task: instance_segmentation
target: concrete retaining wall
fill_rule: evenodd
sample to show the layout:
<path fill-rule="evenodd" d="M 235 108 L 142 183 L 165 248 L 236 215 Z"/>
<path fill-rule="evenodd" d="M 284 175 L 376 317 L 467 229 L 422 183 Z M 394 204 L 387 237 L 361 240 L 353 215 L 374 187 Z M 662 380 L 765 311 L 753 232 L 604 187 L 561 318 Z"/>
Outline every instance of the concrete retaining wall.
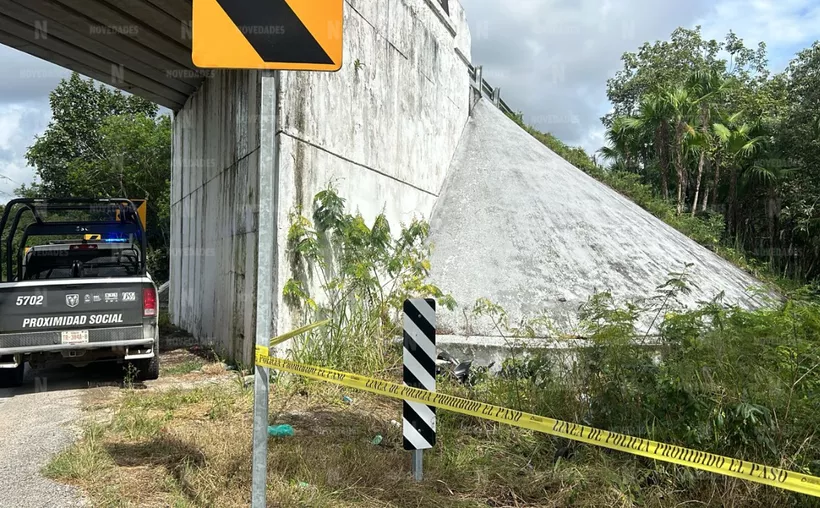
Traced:
<path fill-rule="evenodd" d="M 215 73 L 189 98 L 174 120 L 172 191 L 172 224 L 170 280 L 170 311 L 173 322 L 191 333 L 203 343 L 212 345 L 220 352 L 246 362 L 251 361 L 255 321 L 255 289 L 257 238 L 257 190 L 260 137 L 259 121 L 260 73 L 253 71 L 220 71 Z"/>
<path fill-rule="evenodd" d="M 456 50 L 470 59 L 470 36 L 464 12 L 457 0 L 449 0 L 449 15 L 437 0 L 346 0 L 344 16 L 344 67 L 337 73 L 281 72 L 277 91 L 272 73 L 218 71 L 191 97 L 175 118 L 172 205 L 171 311 L 173 322 L 230 356 L 250 362 L 255 330 L 256 249 L 275 250 L 273 333 L 288 329 L 296 318 L 283 302 L 282 289 L 291 276 L 286 249 L 289 213 L 301 204 L 309 211 L 313 196 L 333 180 L 351 210 L 359 210 L 369 224 L 383 209 L 394 228 L 416 215 L 430 215 L 469 114 L 469 79 L 465 62 Z M 258 172 L 273 171 L 277 181 L 274 199 L 278 236 L 273 245 L 257 246 Z M 261 132 L 259 119 L 273 111 L 261 111 L 260 94 L 275 94 L 278 98 L 275 132 Z M 275 136 L 279 143 L 278 155 L 261 167 L 259 142 L 272 143 Z"/>
<path fill-rule="evenodd" d="M 449 16 L 437 0 L 348 0 L 345 5 L 344 30 L 344 67 L 337 73 L 282 73 L 280 156 L 279 163 L 279 246 L 286 246 L 288 214 L 299 205 L 310 213 L 313 195 L 333 181 L 341 196 L 347 200 L 348 210 L 360 212 L 368 225 L 383 210 L 394 229 L 415 216 L 428 216 L 437 198 L 469 113 L 469 80 L 466 66 L 455 50 L 470 58 L 470 35 L 463 9 L 456 0 L 449 0 Z M 289 330 L 296 318 L 283 302 L 281 288 L 292 276 L 285 247 L 278 249 L 277 330 Z"/>
<path fill-rule="evenodd" d="M 666 312 L 676 307 L 693 309 L 720 296 L 723 304 L 752 309 L 767 305 L 767 297 L 748 288 L 761 285 L 760 281 L 684 235 L 625 197 L 575 167 L 536 140 L 483 98 L 476 104 L 430 221 L 430 240 L 436 249 L 431 257 L 431 281 L 452 295 L 460 307 L 451 313 L 443 309 L 437 314 L 437 333 L 475 342 L 502 335 L 491 318 L 470 316 L 477 300 L 485 298 L 505 309 L 512 327 L 520 326 L 522 322 L 546 315 L 561 333 L 578 334 L 578 309 L 594 294 L 607 291 L 619 305 L 658 296 L 658 288 L 672 278 L 671 272 L 683 272 L 690 290 L 667 300 Z M 641 332 L 657 332 L 656 311 L 640 312 L 636 325 Z"/>

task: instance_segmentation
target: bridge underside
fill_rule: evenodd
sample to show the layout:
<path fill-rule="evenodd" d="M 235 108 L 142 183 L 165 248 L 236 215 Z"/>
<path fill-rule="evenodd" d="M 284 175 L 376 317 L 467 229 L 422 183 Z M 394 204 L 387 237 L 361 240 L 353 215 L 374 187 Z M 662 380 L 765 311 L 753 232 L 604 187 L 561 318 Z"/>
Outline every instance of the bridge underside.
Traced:
<path fill-rule="evenodd" d="M 153 101 L 174 111 L 181 109 L 187 99 L 200 85 L 203 79 L 203 72 L 195 68 L 191 60 L 191 0 L 0 0 L 0 43 L 62 66 L 118 88 Z"/>

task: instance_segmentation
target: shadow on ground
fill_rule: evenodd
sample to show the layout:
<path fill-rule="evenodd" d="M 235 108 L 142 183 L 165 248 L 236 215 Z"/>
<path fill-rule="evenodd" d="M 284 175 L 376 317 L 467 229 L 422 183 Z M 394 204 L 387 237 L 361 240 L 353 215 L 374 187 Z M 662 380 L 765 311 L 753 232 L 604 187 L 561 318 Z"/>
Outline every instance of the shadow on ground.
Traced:
<path fill-rule="evenodd" d="M 161 436 L 149 441 L 132 443 L 122 442 L 110 443 L 105 446 L 107 452 L 117 466 L 123 468 L 159 468 L 172 477 L 185 495 L 191 502 L 196 502 L 198 493 L 196 488 L 189 484 L 183 472 L 188 468 L 193 467 L 200 468 L 205 465 L 205 455 L 196 444 L 190 443 L 168 436 Z"/>
<path fill-rule="evenodd" d="M 75 390 L 110 386 L 123 388 L 125 380 L 124 363 L 108 362 L 93 363 L 84 367 L 76 367 L 68 365 L 34 370 L 27 363 L 24 383 L 20 388 L 0 389 L 0 399 L 19 395 L 50 391 Z M 205 363 L 216 361 L 216 357 L 211 349 L 199 346 L 194 338 L 183 330 L 171 325 L 161 327 L 160 348 L 161 363 L 170 359 L 170 364 L 190 358 L 200 358 Z M 140 389 L 146 388 L 145 384 L 134 381 L 129 387 Z"/>
<path fill-rule="evenodd" d="M 85 367 L 62 366 L 35 370 L 26 365 L 24 384 L 20 387 L 7 389 L 0 389 L 0 398 L 4 398 L 47 391 L 51 392 L 56 391 L 85 389 L 109 386 L 124 386 L 124 375 L 123 364 L 118 364 L 114 362 L 104 362 L 89 365 Z M 133 388 L 145 388 L 141 383 L 134 383 Z"/>

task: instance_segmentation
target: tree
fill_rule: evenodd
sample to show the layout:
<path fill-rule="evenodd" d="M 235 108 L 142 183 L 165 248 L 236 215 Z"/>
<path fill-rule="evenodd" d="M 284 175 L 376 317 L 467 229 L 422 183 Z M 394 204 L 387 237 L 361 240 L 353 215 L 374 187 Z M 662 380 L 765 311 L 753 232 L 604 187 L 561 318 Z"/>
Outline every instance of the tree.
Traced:
<path fill-rule="evenodd" d="M 769 262 L 775 264 L 775 252 L 779 244 L 780 230 L 780 219 L 782 211 L 782 184 L 789 178 L 790 173 L 796 169 L 785 164 L 785 159 L 774 151 L 773 143 L 763 143 L 760 149 L 762 156 L 751 164 L 744 173 L 744 178 L 749 186 L 757 185 L 763 188 L 763 207 L 767 225 L 767 233 L 769 245 Z"/>
<path fill-rule="evenodd" d="M 138 97 L 127 95 L 103 85 L 97 85 L 91 80 L 84 80 L 75 72 L 69 79 L 63 80 L 50 95 L 52 119 L 44 133 L 36 138 L 26 155 L 29 165 L 34 166 L 39 181 L 28 187 L 24 186 L 17 190 L 18 194 L 30 197 L 49 197 L 74 196 L 144 198 L 148 200 L 148 218 L 147 235 L 152 274 L 161 280 L 167 277 L 167 254 L 169 239 L 170 213 L 171 123 L 170 116 L 158 114 L 157 105 Z"/>
<path fill-rule="evenodd" d="M 40 195 L 55 196 L 68 194 L 73 188 L 69 164 L 78 160 L 104 159 L 100 127 L 107 118 L 118 115 L 127 115 L 155 117 L 159 108 L 155 104 L 136 96 L 126 96 L 121 92 L 102 85 L 98 86 L 91 80 L 83 80 L 76 72 L 67 80 L 62 80 L 50 95 L 52 118 L 44 134 L 36 137 L 35 142 L 28 150 L 26 156 L 28 163 L 34 168 L 41 180 L 36 189 Z"/>
<path fill-rule="evenodd" d="M 723 123 L 714 123 L 713 128 L 715 133 L 721 144 L 720 149 L 723 154 L 722 158 L 730 170 L 729 198 L 727 220 L 729 232 L 735 231 L 737 222 L 737 190 L 738 176 L 745 161 L 752 158 L 761 147 L 766 137 L 759 134 L 759 125 L 742 121 L 742 113 L 735 113 L 726 117 Z"/>
<path fill-rule="evenodd" d="M 690 75 L 687 87 L 695 96 L 697 120 L 700 124 L 699 129 L 693 133 L 693 141 L 698 150 L 698 165 L 695 190 L 690 214 L 694 216 L 697 210 L 704 167 L 708 159 L 708 155 L 714 146 L 710 130 L 710 124 L 711 118 L 725 86 L 725 82 L 719 73 L 712 70 L 705 71 L 699 70 Z"/>
<path fill-rule="evenodd" d="M 674 156 L 673 160 L 677 175 L 677 199 L 676 211 L 679 216 L 682 212 L 684 197 L 684 189 L 686 185 L 687 170 L 684 160 L 687 137 L 695 133 L 691 125 L 692 116 L 697 109 L 697 103 L 690 95 L 688 90 L 683 86 L 679 86 L 668 93 L 667 98 L 669 106 L 671 123 L 674 128 L 673 146 Z"/>
<path fill-rule="evenodd" d="M 627 52 L 622 56 L 623 68 L 612 78 L 607 81 L 607 95 L 613 106 L 614 112 L 603 119 L 605 125 L 609 125 L 614 117 L 635 115 L 642 98 L 650 94 L 663 94 L 684 82 L 694 70 L 707 69 L 720 73 L 726 71 L 726 62 L 718 57 L 723 45 L 714 40 L 704 40 L 701 33 L 701 26 L 694 29 L 678 28 L 673 31 L 669 41 L 658 41 L 653 44 L 645 43 L 634 53 Z"/>
<path fill-rule="evenodd" d="M 605 134 L 608 144 L 600 150 L 601 155 L 607 160 L 620 164 L 622 169 L 626 171 L 635 171 L 637 167 L 636 159 L 639 148 L 638 132 L 630 126 L 627 118 L 623 117 L 618 117 L 607 130 Z"/>
<path fill-rule="evenodd" d="M 627 118 L 624 122 L 627 128 L 636 132 L 635 136 L 641 138 L 649 138 L 660 168 L 661 186 L 663 198 L 668 199 L 669 140 L 669 122 L 670 118 L 669 103 L 666 99 L 665 94 L 648 94 L 641 99 L 636 116 Z M 617 117 L 616 120 L 624 117 Z"/>
<path fill-rule="evenodd" d="M 820 188 L 820 40 L 811 47 L 800 52 L 790 64 L 787 71 L 788 79 L 783 88 L 787 96 L 786 103 L 788 104 L 786 114 L 787 119 L 781 124 L 783 144 L 786 152 L 806 169 L 805 176 L 806 191 L 814 193 Z"/>
<path fill-rule="evenodd" d="M 623 68 L 606 83 L 613 112 L 601 119 L 608 130 L 608 146 L 601 150 L 613 162 L 606 180 L 621 185 L 658 216 L 664 216 L 662 201 L 668 198 L 668 162 L 676 169 L 676 211 L 679 216 L 688 205 L 692 221 L 666 218 L 677 227 L 714 245 L 715 234 L 707 234 L 719 220 L 714 214 L 722 212 L 725 223 L 721 241 L 769 263 L 771 267 L 797 278 L 820 276 L 820 41 L 798 53 L 785 72 L 773 74 L 769 71 L 765 43 L 749 48 L 731 31 L 722 42 L 703 39 L 699 28 L 692 30 L 678 28 L 668 40 L 643 44 L 637 51 L 623 54 Z M 640 175 L 617 175 L 623 169 Z M 705 214 L 698 218 L 698 207 Z"/>

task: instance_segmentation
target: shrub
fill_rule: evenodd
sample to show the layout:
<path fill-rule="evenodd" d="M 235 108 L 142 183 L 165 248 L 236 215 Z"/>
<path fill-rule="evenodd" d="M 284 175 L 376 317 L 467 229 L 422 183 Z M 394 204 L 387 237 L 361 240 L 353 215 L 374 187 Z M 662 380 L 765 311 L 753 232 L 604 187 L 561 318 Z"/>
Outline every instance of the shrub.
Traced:
<path fill-rule="evenodd" d="M 608 293 L 595 294 L 580 310 L 581 330 L 586 346 L 575 349 L 523 350 L 506 361 L 498 377 L 485 378 L 465 395 L 503 406 L 637 436 L 813 474 L 820 473 L 820 444 L 815 437 L 820 429 L 820 399 L 816 396 L 820 381 L 820 302 L 810 297 L 792 299 L 775 308 L 750 311 L 723 305 L 718 297 L 694 310 L 682 310 L 675 302 L 677 295 L 689 287 L 685 270 L 670 277 L 655 298 L 616 305 Z M 689 475 L 669 477 L 673 489 L 684 491 L 689 498 L 698 499 L 698 492 L 724 488 L 714 475 Z M 761 505 L 785 504 L 805 499 L 780 490 L 766 489 Z M 656 333 L 650 336 L 638 325 L 638 315 L 657 314 Z M 646 463 L 645 468 L 662 475 L 668 466 Z M 496 309 L 496 315 L 503 317 L 503 309 Z"/>
<path fill-rule="evenodd" d="M 331 186 L 315 195 L 312 220 L 303 215 L 302 210 L 295 210 L 290 217 L 291 224 L 288 235 L 288 250 L 294 277 L 284 285 L 284 297 L 291 308 L 299 311 L 305 322 L 330 318 L 330 324 L 296 340 L 291 353 L 297 361 L 334 368 L 352 370 L 365 374 L 400 366 L 400 348 L 393 347 L 394 339 L 401 336 L 401 310 L 404 299 L 412 297 L 435 297 L 442 306 L 454 307 L 454 300 L 426 280 L 430 267 L 429 257 L 430 247 L 425 244 L 429 228 L 426 222 L 415 219 L 400 228 L 394 238 L 389 222 L 383 213 L 376 217 L 369 228 L 360 214 L 353 215 L 345 211 L 345 201 Z"/>

